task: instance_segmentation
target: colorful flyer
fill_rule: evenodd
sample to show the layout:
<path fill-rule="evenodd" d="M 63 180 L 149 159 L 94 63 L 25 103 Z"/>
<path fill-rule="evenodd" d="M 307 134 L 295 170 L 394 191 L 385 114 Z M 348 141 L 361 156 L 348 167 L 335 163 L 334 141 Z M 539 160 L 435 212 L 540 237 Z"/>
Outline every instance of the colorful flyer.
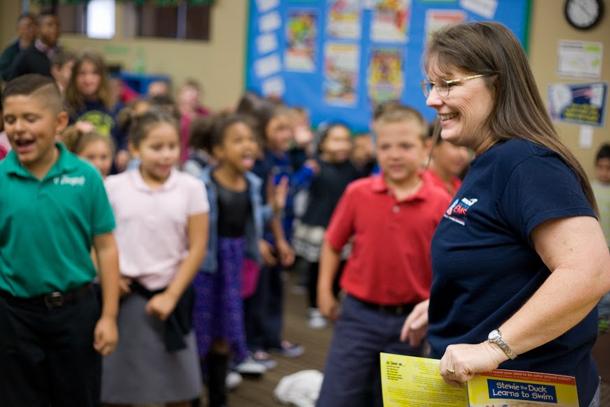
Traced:
<path fill-rule="evenodd" d="M 599 127 L 603 127 L 604 125 L 608 87 L 607 83 L 597 82 L 599 83 L 577 84 L 556 84 L 549 86 L 548 91 L 550 113 L 553 120 Z"/>
<path fill-rule="evenodd" d="M 361 0 L 329 0 L 328 5 L 327 36 L 337 39 L 360 39 L 361 15 Z"/>
<path fill-rule="evenodd" d="M 359 66 L 359 50 L 358 46 L 353 44 L 327 43 L 325 50 L 324 73 L 324 80 L 323 87 L 325 100 L 328 104 L 341 105 L 355 105 L 357 101 L 358 68 Z"/>
<path fill-rule="evenodd" d="M 317 33 L 317 16 L 315 12 L 310 10 L 289 10 L 286 29 L 285 69 L 290 71 L 311 72 L 315 71 L 315 49 Z"/>
<path fill-rule="evenodd" d="M 391 354 L 380 353 L 380 361 L 383 403 L 385 407 L 527 407 L 544 406 L 579 407 L 575 377 L 522 371 L 498 370 L 476 376 L 468 382 L 467 386 L 457 387 L 445 383 L 439 372 L 439 360 Z"/>
<path fill-rule="evenodd" d="M 387 42 L 406 43 L 408 39 L 407 35 L 408 31 L 411 11 L 411 0 L 375 0 L 375 5 L 373 11 L 371 30 L 371 40 L 378 42 Z"/>
<path fill-rule="evenodd" d="M 412 407 L 416 406 L 439 407 L 468 407 L 467 387 L 454 387 L 444 382 L 439 372 L 439 360 L 392 354 L 380 353 L 382 393 L 384 407 Z"/>
<path fill-rule="evenodd" d="M 374 48 L 371 52 L 368 70 L 368 90 L 371 101 L 376 104 L 391 100 L 400 100 L 404 86 L 403 61 L 403 56 L 402 49 L 394 48 Z"/>
<path fill-rule="evenodd" d="M 521 371 L 501 370 L 496 370 L 484 375 L 478 375 L 468 382 L 469 407 L 487 407 L 494 405 L 511 407 L 546 406 L 579 407 L 575 377 Z"/>
<path fill-rule="evenodd" d="M 431 9 L 426 11 L 425 30 L 425 45 L 428 42 L 434 33 L 446 27 L 458 24 L 466 21 L 467 16 L 465 12 L 461 10 L 437 10 Z"/>

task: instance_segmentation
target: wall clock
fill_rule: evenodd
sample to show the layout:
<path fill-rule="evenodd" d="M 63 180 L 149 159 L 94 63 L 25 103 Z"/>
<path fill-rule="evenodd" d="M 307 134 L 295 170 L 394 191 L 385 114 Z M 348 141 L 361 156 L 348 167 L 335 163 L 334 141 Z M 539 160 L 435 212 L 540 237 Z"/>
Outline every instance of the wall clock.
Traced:
<path fill-rule="evenodd" d="M 570 25 L 579 30 L 587 30 L 592 28 L 600 22 L 603 16 L 604 8 L 603 0 L 566 0 L 564 10 L 565 17 Z"/>

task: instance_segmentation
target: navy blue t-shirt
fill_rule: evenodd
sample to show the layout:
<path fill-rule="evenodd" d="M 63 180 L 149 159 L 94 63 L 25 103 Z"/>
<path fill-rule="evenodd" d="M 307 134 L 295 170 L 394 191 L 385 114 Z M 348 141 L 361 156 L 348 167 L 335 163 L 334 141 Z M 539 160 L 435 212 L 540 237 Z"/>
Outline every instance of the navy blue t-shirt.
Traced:
<path fill-rule="evenodd" d="M 429 311 L 429 338 L 434 357 L 441 358 L 448 345 L 461 343 L 474 344 L 485 341 L 489 332 L 497 328 L 523 306 L 551 273 L 534 250 L 531 235 L 534 228 L 547 220 L 578 216 L 595 216 L 575 173 L 554 152 L 527 141 L 514 139 L 494 146 L 475 159 L 462 185 L 439 225 L 432 241 L 432 256 L 433 278 Z M 570 375 L 576 378 L 581 405 L 588 406 L 598 384 L 597 371 L 590 354 L 597 332 L 597 315 L 594 309 L 577 325 L 557 339 L 503 363 L 499 368 Z"/>

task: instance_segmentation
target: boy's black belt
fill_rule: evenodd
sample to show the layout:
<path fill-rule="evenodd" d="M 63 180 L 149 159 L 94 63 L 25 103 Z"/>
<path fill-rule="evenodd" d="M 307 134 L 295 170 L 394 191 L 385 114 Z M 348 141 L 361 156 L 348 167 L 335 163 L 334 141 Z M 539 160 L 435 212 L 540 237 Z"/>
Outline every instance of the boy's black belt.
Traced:
<path fill-rule="evenodd" d="M 17 306 L 21 305 L 25 306 L 50 309 L 59 308 L 69 304 L 75 303 L 79 300 L 92 292 L 92 284 L 88 283 L 80 287 L 66 292 L 54 291 L 50 293 L 28 298 L 16 297 L 4 291 L 0 290 L 0 296 L 6 299 L 10 303 Z"/>
<path fill-rule="evenodd" d="M 409 314 L 417 304 L 410 304 L 410 303 L 394 305 L 387 305 L 377 304 L 365 301 L 359 299 L 355 299 L 368 308 L 385 313 L 398 316 L 405 316 Z"/>

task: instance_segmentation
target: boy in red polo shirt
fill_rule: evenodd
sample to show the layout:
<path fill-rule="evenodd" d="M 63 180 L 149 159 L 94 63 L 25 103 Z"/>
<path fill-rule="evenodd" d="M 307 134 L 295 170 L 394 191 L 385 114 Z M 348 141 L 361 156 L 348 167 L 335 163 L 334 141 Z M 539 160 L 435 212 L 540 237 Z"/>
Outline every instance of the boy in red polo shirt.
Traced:
<path fill-rule="evenodd" d="M 379 352 L 385 352 L 414 355 L 421 354 L 420 341 L 414 341 L 414 346 L 400 341 L 401 327 L 414 306 L 428 298 L 431 281 L 430 245 L 433 233 L 450 201 L 448 193 L 421 178 L 420 168 L 426 157 L 425 139 L 426 124 L 419 112 L 404 106 L 394 105 L 379 114 L 374 123 L 377 157 L 382 173 L 351 183 L 336 208 L 327 231 L 322 250 L 318 288 L 318 304 L 322 314 L 337 321 L 326 364 L 324 380 L 317 407 L 359 407 L 382 406 L 379 365 Z M 332 282 L 340 261 L 342 248 L 351 238 L 354 247 L 341 279 L 341 286 L 346 295 L 339 312 L 338 304 L 332 293 Z"/>

